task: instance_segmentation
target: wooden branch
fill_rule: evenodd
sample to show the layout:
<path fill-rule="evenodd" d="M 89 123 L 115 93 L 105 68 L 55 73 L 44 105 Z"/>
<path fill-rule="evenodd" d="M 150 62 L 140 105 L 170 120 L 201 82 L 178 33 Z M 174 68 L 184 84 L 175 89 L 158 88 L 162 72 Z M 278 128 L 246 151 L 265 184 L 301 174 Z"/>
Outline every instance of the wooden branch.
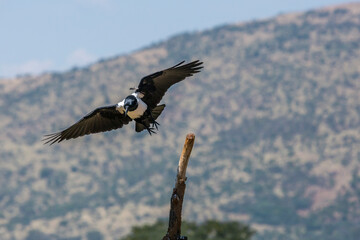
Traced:
<path fill-rule="evenodd" d="M 181 237 L 181 214 L 186 185 L 185 183 L 186 179 L 186 170 L 194 143 L 195 139 L 195 135 L 192 133 L 187 134 L 183 149 L 180 157 L 175 187 L 172 194 L 171 199 L 171 203 L 169 221 L 169 225 L 167 233 L 161 240 L 174 240 L 187 239 L 187 237 Z"/>

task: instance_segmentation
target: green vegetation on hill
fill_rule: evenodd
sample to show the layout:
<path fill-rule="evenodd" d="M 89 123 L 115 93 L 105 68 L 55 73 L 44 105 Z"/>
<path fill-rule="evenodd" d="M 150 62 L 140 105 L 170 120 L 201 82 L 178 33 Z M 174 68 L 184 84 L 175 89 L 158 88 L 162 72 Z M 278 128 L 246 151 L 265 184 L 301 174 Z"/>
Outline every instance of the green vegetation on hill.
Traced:
<path fill-rule="evenodd" d="M 15 79 L 0 81 L 0 181 L 4 183 L 0 191 L 0 239 L 24 239 L 28 236 L 50 236 L 56 239 L 76 239 L 102 235 L 104 239 L 118 237 L 129 231 L 131 226 L 144 224 L 168 216 L 168 202 L 175 175 L 179 153 L 185 134 L 190 131 L 196 134 L 196 142 L 188 172 L 189 178 L 184 209 L 186 219 L 200 222 L 210 218 L 221 221 L 240 220 L 258 230 L 253 239 L 357 239 L 359 231 L 360 133 L 360 4 L 347 5 L 294 14 L 287 14 L 264 20 L 241 24 L 228 25 L 201 32 L 181 34 L 128 55 L 100 61 L 86 68 L 73 69 L 63 73 L 51 73 L 33 77 L 26 76 Z M 129 94 L 129 88 L 136 86 L 141 77 L 184 60 L 204 60 L 205 68 L 201 73 L 171 88 L 162 101 L 168 105 L 159 120 L 161 125 L 158 135 L 150 136 L 146 133 L 135 133 L 132 125 L 116 131 L 88 136 L 49 147 L 41 144 L 42 135 L 63 129 L 96 107 L 117 102 Z"/>
<path fill-rule="evenodd" d="M 182 222 L 182 235 L 187 236 L 189 240 L 250 240 L 255 232 L 247 226 L 236 222 L 227 222 L 207 221 L 201 224 L 197 224 L 192 222 Z M 151 225 L 147 225 L 139 227 L 133 227 L 131 233 L 120 240 L 145 240 L 162 239 L 166 233 L 167 229 L 167 222 L 159 221 Z"/>

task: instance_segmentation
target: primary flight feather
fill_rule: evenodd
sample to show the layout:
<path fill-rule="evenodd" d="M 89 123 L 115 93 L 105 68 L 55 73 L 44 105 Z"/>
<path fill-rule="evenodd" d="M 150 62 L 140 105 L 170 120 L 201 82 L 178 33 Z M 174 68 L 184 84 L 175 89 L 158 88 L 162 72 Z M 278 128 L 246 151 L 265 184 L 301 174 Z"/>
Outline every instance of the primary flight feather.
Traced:
<path fill-rule="evenodd" d="M 74 124 L 63 131 L 46 135 L 43 140 L 51 145 L 62 141 L 83 136 L 89 134 L 108 131 L 119 128 L 127 124 L 133 120 L 135 121 L 135 128 L 136 132 L 140 132 L 145 129 L 151 134 L 155 132 L 155 128 L 158 129 L 158 122 L 155 121 L 165 108 L 165 104 L 158 105 L 166 92 L 171 86 L 200 71 L 203 67 L 201 61 L 197 60 L 186 64 L 183 61 L 176 65 L 167 69 L 151 74 L 142 78 L 135 92 L 128 96 L 122 101 L 116 104 L 107 106 L 100 107 L 91 112 Z"/>

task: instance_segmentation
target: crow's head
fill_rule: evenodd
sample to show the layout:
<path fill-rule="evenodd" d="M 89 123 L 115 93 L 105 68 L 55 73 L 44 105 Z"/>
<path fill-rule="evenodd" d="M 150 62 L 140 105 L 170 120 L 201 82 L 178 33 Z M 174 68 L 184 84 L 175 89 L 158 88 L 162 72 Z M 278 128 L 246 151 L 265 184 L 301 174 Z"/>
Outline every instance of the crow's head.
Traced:
<path fill-rule="evenodd" d="M 126 97 L 124 102 L 125 114 L 126 116 L 128 111 L 133 111 L 138 107 L 138 103 L 136 97 L 132 95 L 131 95 L 127 97 Z"/>

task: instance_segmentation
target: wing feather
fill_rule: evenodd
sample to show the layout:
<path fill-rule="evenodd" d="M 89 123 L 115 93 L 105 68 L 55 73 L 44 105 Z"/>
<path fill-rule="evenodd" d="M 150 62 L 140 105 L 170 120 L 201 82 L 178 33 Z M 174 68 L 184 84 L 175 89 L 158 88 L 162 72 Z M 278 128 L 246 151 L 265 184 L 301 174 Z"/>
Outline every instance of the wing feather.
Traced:
<path fill-rule="evenodd" d="M 64 130 L 60 132 L 49 134 L 44 136 L 43 141 L 47 144 L 53 145 L 52 144 L 61 142 L 61 141 L 79 137 L 90 134 L 95 133 L 109 131 L 115 129 L 120 128 L 124 125 L 128 124 L 131 120 L 129 117 L 122 114 L 116 110 L 116 105 L 111 105 L 98 108 L 86 115 L 76 123 Z"/>
<path fill-rule="evenodd" d="M 202 64 L 204 63 L 197 60 L 183 65 L 184 61 L 183 61 L 170 68 L 157 72 L 142 78 L 136 91 L 144 94 L 144 97 L 142 99 L 146 104 L 152 108 L 156 107 L 168 89 L 173 85 L 183 80 L 187 77 L 189 77 L 196 73 L 201 72 L 199 71 L 203 68 Z"/>

